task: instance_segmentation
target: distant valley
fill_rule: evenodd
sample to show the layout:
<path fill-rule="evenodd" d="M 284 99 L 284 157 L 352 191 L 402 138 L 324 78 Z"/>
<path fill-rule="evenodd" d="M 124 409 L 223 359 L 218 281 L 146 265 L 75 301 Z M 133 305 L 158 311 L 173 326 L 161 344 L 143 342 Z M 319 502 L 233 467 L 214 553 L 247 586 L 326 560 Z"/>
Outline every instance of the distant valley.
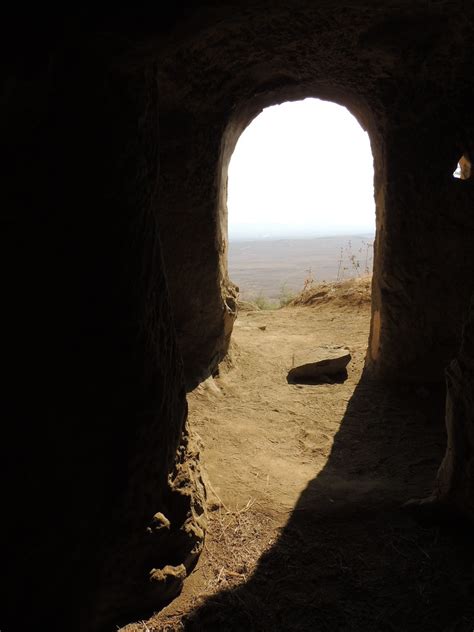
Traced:
<path fill-rule="evenodd" d="M 229 277 L 240 289 L 241 299 L 252 300 L 259 296 L 264 296 L 271 301 L 278 302 L 283 295 L 300 291 L 307 280 L 312 278 L 315 282 L 350 278 L 364 275 L 372 271 L 374 234 L 342 235 L 304 239 L 291 239 L 240 241 L 231 241 L 229 247 Z"/>

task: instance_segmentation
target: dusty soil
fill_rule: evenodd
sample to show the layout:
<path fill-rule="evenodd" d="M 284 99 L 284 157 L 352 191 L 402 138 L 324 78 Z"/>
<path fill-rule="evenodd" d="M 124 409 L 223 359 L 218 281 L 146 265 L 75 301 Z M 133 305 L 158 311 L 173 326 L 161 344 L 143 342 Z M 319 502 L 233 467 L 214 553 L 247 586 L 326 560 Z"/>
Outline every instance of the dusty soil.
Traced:
<path fill-rule="evenodd" d="M 148 621 L 128 625 L 127 632 L 166 630 L 325 631 L 470 631 L 474 629 L 473 537 L 458 525 L 421 525 L 401 507 L 407 499 L 428 494 L 445 447 L 443 386 L 390 386 L 377 383 L 362 375 L 370 319 L 369 284 L 362 282 L 321 296 L 280 310 L 242 312 L 236 322 L 231 359 L 217 377 L 202 384 L 189 396 L 191 429 L 200 438 L 209 494 L 209 529 L 204 553 L 178 599 Z M 345 382 L 313 385 L 288 384 L 286 378 L 296 352 L 323 344 L 347 345 L 353 355 Z"/>

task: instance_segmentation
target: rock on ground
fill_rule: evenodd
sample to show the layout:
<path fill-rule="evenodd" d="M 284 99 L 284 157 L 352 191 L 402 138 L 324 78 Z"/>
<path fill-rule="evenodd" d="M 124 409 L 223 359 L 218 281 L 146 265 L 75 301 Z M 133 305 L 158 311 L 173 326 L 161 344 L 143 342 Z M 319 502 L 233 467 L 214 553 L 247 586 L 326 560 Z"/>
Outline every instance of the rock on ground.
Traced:
<path fill-rule="evenodd" d="M 304 353 L 294 356 L 293 367 L 288 374 L 288 381 L 293 382 L 301 380 L 317 380 L 326 377 L 337 376 L 345 373 L 351 358 L 350 350 L 345 347 L 324 345 L 310 350 Z"/>

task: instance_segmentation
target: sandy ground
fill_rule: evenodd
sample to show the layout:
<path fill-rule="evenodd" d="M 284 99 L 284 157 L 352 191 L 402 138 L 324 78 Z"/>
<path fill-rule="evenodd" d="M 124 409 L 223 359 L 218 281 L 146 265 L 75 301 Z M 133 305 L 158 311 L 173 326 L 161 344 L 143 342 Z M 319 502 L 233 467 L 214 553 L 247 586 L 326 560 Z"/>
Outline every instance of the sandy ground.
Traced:
<path fill-rule="evenodd" d="M 199 436 L 209 495 L 209 526 L 204 553 L 192 575 L 187 579 L 181 596 L 149 620 L 123 628 L 129 632 L 165 630 L 326 631 L 472 631 L 474 627 L 473 538 L 459 529 L 418 524 L 401 506 L 406 499 L 428 494 L 445 447 L 443 415 L 444 395 L 442 386 L 384 386 L 362 376 L 371 310 L 368 301 L 335 301 L 310 306 L 294 306 L 272 311 L 242 312 L 236 321 L 231 358 L 218 377 L 203 383 L 189 396 L 191 430 Z M 324 344 L 347 345 L 353 357 L 344 383 L 309 385 L 288 384 L 286 378 L 296 353 Z"/>

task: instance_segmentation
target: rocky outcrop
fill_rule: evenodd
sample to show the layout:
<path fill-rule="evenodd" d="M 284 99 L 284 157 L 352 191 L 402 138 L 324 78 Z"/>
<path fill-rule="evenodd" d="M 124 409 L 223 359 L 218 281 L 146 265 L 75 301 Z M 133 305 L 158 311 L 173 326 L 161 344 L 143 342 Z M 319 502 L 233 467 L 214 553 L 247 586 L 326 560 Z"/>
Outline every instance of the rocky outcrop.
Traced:
<path fill-rule="evenodd" d="M 155 506 L 156 512 L 137 530 L 117 538 L 109 534 L 111 541 L 108 546 L 107 556 L 102 563 L 99 593 L 96 597 L 94 613 L 89 613 L 84 625 L 87 630 L 102 629 L 113 621 L 126 620 L 127 616 L 138 609 L 144 612 L 160 608 L 178 595 L 188 574 L 194 567 L 202 550 L 207 523 L 206 508 L 206 493 L 200 472 L 199 457 L 196 440 L 190 436 L 185 427 L 182 441 L 177 452 L 174 466 L 160 500 Z M 131 480 L 132 497 L 127 499 L 128 511 L 133 510 L 138 487 L 143 485 L 139 469 L 136 481 Z"/>

